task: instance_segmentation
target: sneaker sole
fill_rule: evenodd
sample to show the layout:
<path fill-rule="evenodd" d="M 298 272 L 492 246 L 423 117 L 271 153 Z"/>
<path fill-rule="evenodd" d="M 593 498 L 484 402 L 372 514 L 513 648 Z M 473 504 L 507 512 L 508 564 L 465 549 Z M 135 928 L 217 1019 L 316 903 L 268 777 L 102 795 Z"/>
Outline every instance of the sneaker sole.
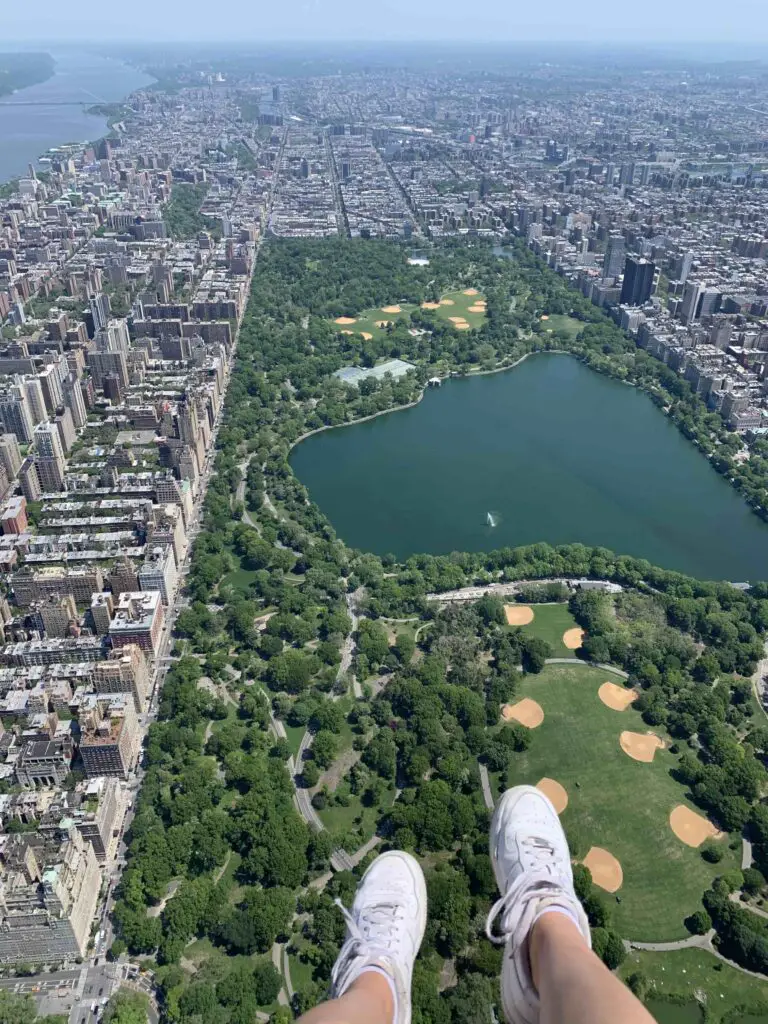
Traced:
<path fill-rule="evenodd" d="M 420 865 L 415 857 L 403 851 L 392 850 L 379 855 L 364 873 L 363 880 L 375 864 L 387 859 L 392 860 L 396 859 L 405 864 L 414 883 L 414 888 L 417 894 L 419 940 L 418 947 L 420 948 L 425 933 L 427 920 L 427 892 L 425 878 Z"/>

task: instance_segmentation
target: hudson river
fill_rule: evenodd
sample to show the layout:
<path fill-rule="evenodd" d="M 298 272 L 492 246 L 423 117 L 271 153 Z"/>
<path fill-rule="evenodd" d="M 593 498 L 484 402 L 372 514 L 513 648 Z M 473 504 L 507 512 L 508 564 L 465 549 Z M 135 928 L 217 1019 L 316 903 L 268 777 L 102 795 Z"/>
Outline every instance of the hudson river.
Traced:
<path fill-rule="evenodd" d="M 474 551 L 546 541 L 555 544 L 581 542 L 648 559 L 652 563 L 699 577 L 743 581 L 768 578 L 768 527 L 750 511 L 739 495 L 643 393 L 599 374 L 567 356 L 541 354 L 504 373 L 449 381 L 428 393 L 416 407 L 310 437 L 295 448 L 290 459 L 294 470 L 345 542 L 354 547 L 405 557 L 420 552 Z M 488 512 L 498 525 L 488 526 Z"/>
<path fill-rule="evenodd" d="M 56 61 L 55 75 L 46 81 L 0 98 L 0 183 L 26 173 L 28 164 L 33 163 L 50 148 L 67 143 L 93 141 L 106 133 L 107 119 L 85 113 L 86 107 L 75 104 L 95 105 L 99 102 L 118 102 L 135 90 L 152 83 L 152 78 L 116 60 L 107 59 L 91 53 L 69 51 L 64 53 L 52 53 Z"/>

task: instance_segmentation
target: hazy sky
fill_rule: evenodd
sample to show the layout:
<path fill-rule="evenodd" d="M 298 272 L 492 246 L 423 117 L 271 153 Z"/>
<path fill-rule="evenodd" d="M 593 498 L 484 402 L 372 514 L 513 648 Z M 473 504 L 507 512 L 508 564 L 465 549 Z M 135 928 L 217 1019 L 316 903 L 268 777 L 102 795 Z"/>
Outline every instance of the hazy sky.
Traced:
<path fill-rule="evenodd" d="M 305 39 L 334 40 L 453 40 L 457 41 L 554 40 L 686 43 L 742 40 L 751 45 L 768 42 L 768 0 L 642 0 L 443 0 L 125 0 L 37 0 L 33 5 L 1 0 L 2 38 L 16 40 L 39 39 L 47 42 L 82 39 L 139 40 L 236 40 Z"/>

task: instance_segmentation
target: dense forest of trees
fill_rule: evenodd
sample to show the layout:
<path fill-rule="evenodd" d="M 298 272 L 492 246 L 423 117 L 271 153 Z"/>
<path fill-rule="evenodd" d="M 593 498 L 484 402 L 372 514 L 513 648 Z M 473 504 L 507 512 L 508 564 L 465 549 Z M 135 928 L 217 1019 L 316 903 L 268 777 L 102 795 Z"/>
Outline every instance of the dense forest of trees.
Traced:
<path fill-rule="evenodd" d="M 219 230 L 215 222 L 199 213 L 207 192 L 207 184 L 196 185 L 184 183 L 178 183 L 173 186 L 170 199 L 163 211 L 163 219 L 167 230 L 172 238 L 181 240 L 193 238 L 205 231 L 215 234 Z"/>
<path fill-rule="evenodd" d="M 487 1021 L 497 998 L 498 952 L 481 938 L 478 926 L 495 894 L 487 847 L 488 816 L 479 787 L 478 759 L 502 773 L 530 740 L 522 725 L 488 732 L 525 672 L 539 672 L 550 652 L 546 644 L 505 628 L 502 605 L 492 598 L 438 612 L 428 593 L 491 581 L 589 577 L 613 580 L 628 589 L 617 600 L 585 592 L 572 599 L 571 610 L 589 634 L 583 655 L 623 666 L 642 691 L 639 706 L 649 723 L 667 727 L 680 747 L 679 776 L 697 802 L 727 829 L 751 829 L 759 867 L 768 868 L 768 807 L 762 804 L 768 729 L 753 724 L 750 685 L 768 625 L 768 587 L 757 583 L 750 591 L 695 580 L 601 548 L 540 544 L 481 553 L 414 556 L 403 563 L 346 548 L 289 468 L 289 447 L 305 432 L 401 405 L 416 396 L 429 375 L 509 364 L 538 347 L 567 348 L 592 366 L 644 386 L 704 449 L 718 442 L 718 459 L 727 459 L 738 443 L 676 377 L 644 353 L 521 246 L 514 260 L 501 260 L 481 245 L 452 243 L 433 251 L 429 268 L 408 267 L 403 249 L 385 242 L 272 241 L 261 250 L 205 506 L 205 528 L 196 542 L 189 580 L 191 604 L 178 618 L 177 649 L 182 655 L 168 675 L 146 751 L 146 769 L 115 913 L 118 936 L 114 950 L 153 957 L 167 1021 L 241 1024 L 261 1008 L 282 1022 L 290 1013 L 273 1005 L 280 982 L 267 954 L 273 942 L 300 932 L 301 957 L 311 976 L 298 986 L 292 1009 L 299 1014 L 322 997 L 344 929 L 332 898 L 351 899 L 356 877 L 339 871 L 320 893 L 308 884 L 328 871 L 332 850 L 351 836 L 310 831 L 294 808 L 292 783 L 286 765 L 292 746 L 269 733 L 270 716 L 314 734 L 314 750 L 301 767 L 304 785 L 314 787 L 350 732 L 360 758 L 348 774 L 350 791 L 363 807 L 379 808 L 378 829 L 386 842 L 438 857 L 429 872 L 430 924 L 414 983 L 416 1024 Z M 429 331 L 412 337 L 405 323 L 368 342 L 338 332 L 331 319 L 390 302 L 419 302 L 471 284 L 488 297 L 488 320 L 480 330 L 463 332 L 419 309 L 410 322 Z M 353 593 L 362 616 L 355 637 L 357 678 L 383 673 L 387 686 L 352 703 L 337 666 L 352 626 L 347 599 Z M 413 360 L 417 369 L 398 381 L 369 382 L 359 390 L 331 376 L 341 365 L 392 356 Z M 578 879 L 601 956 L 614 967 L 624 951 L 604 903 L 585 872 Z M 754 965 L 759 959 L 717 890 L 692 926 L 700 927 L 707 912 L 722 930 L 722 945 Z M 576 315 L 585 325 L 574 341 L 564 332 L 544 333 L 537 311 Z M 419 659 L 410 636 L 392 642 L 380 618 L 420 618 Z M 218 953 L 192 974 L 185 965 L 187 944 L 202 938 Z M 438 981 L 445 957 L 456 959 L 461 980 L 438 998 Z M 524 596 L 531 601 L 563 599 L 563 585 L 529 586 Z M 244 476 L 248 519 L 234 497 Z M 156 916 L 146 914 L 173 893 Z"/>

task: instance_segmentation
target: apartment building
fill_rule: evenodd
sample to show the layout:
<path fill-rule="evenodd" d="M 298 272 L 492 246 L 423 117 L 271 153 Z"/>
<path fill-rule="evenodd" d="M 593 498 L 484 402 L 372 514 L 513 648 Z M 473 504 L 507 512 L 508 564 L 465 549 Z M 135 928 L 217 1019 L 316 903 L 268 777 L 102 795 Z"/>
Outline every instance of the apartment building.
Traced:
<path fill-rule="evenodd" d="M 138 757 L 141 741 L 138 719 L 133 701 L 126 700 L 119 704 L 114 700 L 103 706 L 100 702 L 94 710 L 86 714 L 80 724 L 81 728 L 79 751 L 85 773 L 88 777 L 111 776 L 127 777 Z"/>
<path fill-rule="evenodd" d="M 132 695 L 136 711 L 140 714 L 150 693 L 151 678 L 148 664 L 142 648 L 135 644 L 128 644 L 111 651 L 107 660 L 99 662 L 94 665 L 92 678 L 94 690 L 99 694 L 112 694 L 123 693 Z"/>
<path fill-rule="evenodd" d="M 158 651 L 164 620 L 164 616 L 161 592 L 155 590 L 144 592 L 128 592 L 120 595 L 114 618 L 110 626 L 109 636 L 115 649 L 135 644 L 152 657 Z"/>
<path fill-rule="evenodd" d="M 72 826 L 63 835 L 63 840 L 52 849 L 36 835 L 10 836 L 0 856 L 0 963 L 22 962 L 41 963 L 55 962 L 85 955 L 99 895 L 101 880 L 98 861 L 92 845 Z"/>

